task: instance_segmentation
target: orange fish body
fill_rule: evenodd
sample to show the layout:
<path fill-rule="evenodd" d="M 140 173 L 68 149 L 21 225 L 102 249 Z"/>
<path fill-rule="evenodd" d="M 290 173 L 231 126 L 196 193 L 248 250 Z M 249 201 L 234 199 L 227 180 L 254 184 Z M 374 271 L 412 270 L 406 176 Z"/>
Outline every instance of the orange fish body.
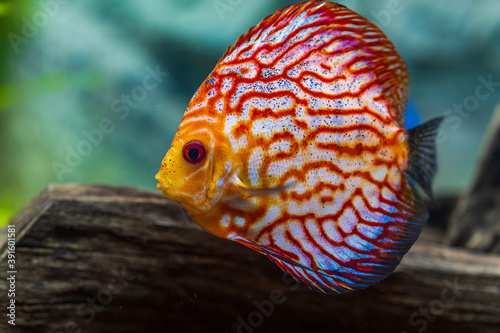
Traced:
<path fill-rule="evenodd" d="M 440 118 L 410 130 L 403 129 L 409 86 L 408 69 L 393 45 L 377 27 L 356 13 L 338 4 L 319 1 L 310 1 L 281 9 L 244 34 L 225 54 L 192 98 L 169 150 L 156 177 L 159 189 L 182 206 L 197 224 L 216 236 L 237 241 L 268 256 L 283 269 L 315 290 L 327 293 L 337 293 L 366 288 L 389 275 L 417 238 L 427 218 L 427 213 L 416 190 L 416 182 L 430 195 L 435 166 L 434 139 Z"/>

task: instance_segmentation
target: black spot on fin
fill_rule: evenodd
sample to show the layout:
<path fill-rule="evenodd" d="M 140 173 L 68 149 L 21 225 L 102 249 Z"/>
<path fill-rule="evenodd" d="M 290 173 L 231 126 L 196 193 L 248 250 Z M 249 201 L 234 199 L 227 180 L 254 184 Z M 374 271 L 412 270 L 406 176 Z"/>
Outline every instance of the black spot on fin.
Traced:
<path fill-rule="evenodd" d="M 436 136 L 440 125 L 444 118 L 442 116 L 431 120 L 421 125 L 408 130 L 409 140 L 409 168 L 408 173 L 420 186 L 429 197 L 435 200 L 432 190 L 432 184 L 433 178 L 437 170 L 435 143 Z"/>

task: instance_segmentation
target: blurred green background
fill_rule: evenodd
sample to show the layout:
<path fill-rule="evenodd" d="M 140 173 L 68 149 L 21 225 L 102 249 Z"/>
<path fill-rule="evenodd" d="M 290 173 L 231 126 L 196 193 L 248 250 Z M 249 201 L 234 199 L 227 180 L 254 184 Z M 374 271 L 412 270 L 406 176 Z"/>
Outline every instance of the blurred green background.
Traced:
<path fill-rule="evenodd" d="M 213 68 L 225 49 L 250 27 L 279 8 L 299 1 L 269 0 L 196 0 L 187 1 L 161 0 L 94 0 L 82 1 L 60 0 L 24 1 L 0 1 L 1 54 L 0 99 L 0 225 L 7 223 L 8 219 L 49 184 L 73 182 L 120 184 L 155 189 L 154 178 L 192 94 Z M 485 87 L 481 78 L 500 83 L 500 1 L 440 0 L 387 0 L 381 1 L 345 0 L 340 2 L 376 23 L 392 40 L 409 65 L 412 76 L 412 99 L 422 121 L 438 115 L 448 114 L 438 145 L 440 172 L 436 178 L 435 189 L 438 195 L 463 192 L 471 182 L 485 129 L 495 104 L 500 100 L 500 87 L 492 85 Z M 155 80 L 143 81 L 151 71 Z M 483 98 L 475 97 L 480 85 Z"/>

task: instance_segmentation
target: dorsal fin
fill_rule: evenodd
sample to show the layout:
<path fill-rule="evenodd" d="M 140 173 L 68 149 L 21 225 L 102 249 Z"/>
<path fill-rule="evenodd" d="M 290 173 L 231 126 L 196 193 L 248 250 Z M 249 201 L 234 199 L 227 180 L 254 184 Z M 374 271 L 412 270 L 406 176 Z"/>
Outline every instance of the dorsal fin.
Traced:
<path fill-rule="evenodd" d="M 256 25 L 250 28 L 245 34 L 241 35 L 233 45 L 226 50 L 221 60 L 234 51 L 258 36 L 262 34 L 264 30 L 270 27 L 279 25 L 283 23 L 283 21 L 291 20 L 295 18 L 305 11 L 312 10 L 316 7 L 316 11 L 325 6 L 331 10 L 334 9 L 343 9 L 346 7 L 340 4 L 319 0 L 312 0 L 314 1 L 309 1 L 296 5 L 291 5 L 281 8 L 275 13 L 264 18 Z"/>

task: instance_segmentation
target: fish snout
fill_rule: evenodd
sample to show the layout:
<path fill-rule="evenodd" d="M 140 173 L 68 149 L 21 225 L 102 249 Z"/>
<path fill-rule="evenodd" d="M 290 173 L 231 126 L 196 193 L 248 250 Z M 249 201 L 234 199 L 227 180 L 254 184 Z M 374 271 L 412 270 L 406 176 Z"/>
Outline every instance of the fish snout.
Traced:
<path fill-rule="evenodd" d="M 157 189 L 161 191 L 166 195 L 167 189 L 169 187 L 170 183 L 163 173 L 160 171 L 155 175 L 155 179 L 159 182 L 156 185 Z"/>

